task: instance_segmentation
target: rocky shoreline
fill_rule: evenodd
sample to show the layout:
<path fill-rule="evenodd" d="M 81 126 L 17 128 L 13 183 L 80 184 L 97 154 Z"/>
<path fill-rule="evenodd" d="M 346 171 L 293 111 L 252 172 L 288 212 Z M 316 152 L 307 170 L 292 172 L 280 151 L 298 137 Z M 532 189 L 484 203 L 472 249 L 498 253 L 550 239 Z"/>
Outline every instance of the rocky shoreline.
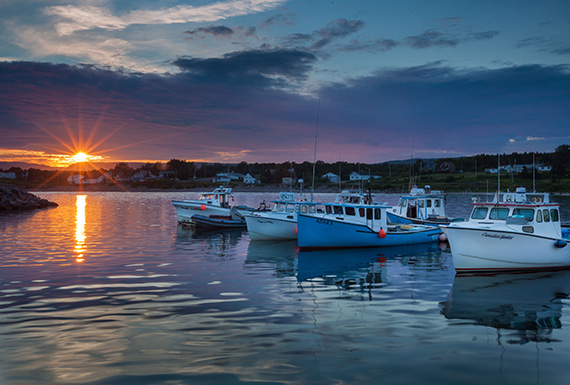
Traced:
<path fill-rule="evenodd" d="M 44 199 L 15 187 L 0 186 L 0 211 L 31 210 L 52 207 L 58 207 L 57 203 Z"/>

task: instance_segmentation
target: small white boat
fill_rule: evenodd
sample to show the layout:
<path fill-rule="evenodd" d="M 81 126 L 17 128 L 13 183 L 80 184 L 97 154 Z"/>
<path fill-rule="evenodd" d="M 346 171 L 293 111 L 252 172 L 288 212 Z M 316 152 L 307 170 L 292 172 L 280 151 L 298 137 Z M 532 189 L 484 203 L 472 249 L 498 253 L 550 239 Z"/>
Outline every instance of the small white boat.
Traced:
<path fill-rule="evenodd" d="M 322 213 L 298 213 L 298 245 L 302 248 L 333 248 L 393 246 L 437 242 L 442 230 L 438 227 L 412 224 L 408 225 L 389 225 L 387 219 L 387 212 L 388 206 L 382 205 L 334 203 L 323 204 L 326 210 Z"/>
<path fill-rule="evenodd" d="M 434 225 L 447 224 L 451 222 L 463 220 L 456 218 L 451 218 L 447 217 L 444 206 L 445 202 L 445 196 L 442 191 L 436 190 L 431 190 L 430 186 L 426 184 L 425 188 L 419 188 L 414 185 L 411 189 L 409 195 L 401 196 L 398 206 L 393 207 L 387 212 L 389 222 L 405 224 L 429 224 Z"/>
<path fill-rule="evenodd" d="M 316 212 L 316 203 L 296 201 L 296 193 L 289 193 L 281 192 L 278 200 L 272 201 L 273 205 L 271 211 L 252 212 L 244 215 L 249 235 L 252 241 L 267 240 L 292 240 L 297 239 L 297 213 L 302 212 L 309 213 Z"/>
<path fill-rule="evenodd" d="M 171 201 L 172 205 L 176 208 L 177 219 L 178 223 L 194 224 L 192 217 L 196 214 L 206 217 L 226 217 L 230 218 L 236 215 L 240 215 L 255 210 L 244 206 L 235 206 L 233 213 L 230 204 L 230 200 L 233 200 L 233 196 L 231 195 L 232 189 L 221 186 L 212 192 L 200 194 L 198 200 L 191 200 Z"/>
<path fill-rule="evenodd" d="M 562 232 L 558 203 L 552 203 L 547 193 L 526 193 L 525 188 L 517 188 L 516 193 L 496 193 L 492 202 L 475 202 L 469 221 L 453 223 L 441 227 L 445 237 L 450 245 L 456 272 L 525 270 L 570 268 L 570 247 L 565 247 L 570 240 Z"/>

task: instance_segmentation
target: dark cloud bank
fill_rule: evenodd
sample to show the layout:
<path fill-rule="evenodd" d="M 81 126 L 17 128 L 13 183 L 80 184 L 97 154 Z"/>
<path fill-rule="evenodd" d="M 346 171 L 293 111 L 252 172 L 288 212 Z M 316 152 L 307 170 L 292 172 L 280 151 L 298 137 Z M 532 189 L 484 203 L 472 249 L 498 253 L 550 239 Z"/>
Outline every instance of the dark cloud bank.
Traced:
<path fill-rule="evenodd" d="M 291 92 L 292 87 L 305 81 L 317 60 L 316 55 L 300 50 L 255 50 L 228 54 L 217 59 L 180 58 L 172 63 L 182 72 L 167 76 L 126 73 L 87 66 L 23 62 L 0 62 L 0 117 L 3 148 L 41 146 L 53 135 L 67 137 L 64 125 L 76 127 L 78 122 L 97 131 L 95 137 L 108 137 L 108 147 L 123 147 L 133 157 L 162 159 L 181 158 L 212 158 L 212 153 L 248 151 L 246 156 L 236 160 L 257 161 L 311 160 L 317 109 L 317 99 Z M 495 151 L 510 138 L 530 136 L 551 137 L 566 135 L 570 124 L 570 74 L 568 66 L 548 66 L 532 65 L 490 70 L 458 71 L 438 63 L 418 67 L 378 71 L 370 76 L 320 88 L 319 159 L 337 161 L 340 148 L 347 160 L 369 162 L 408 157 L 411 151 L 457 151 L 459 155 Z"/>

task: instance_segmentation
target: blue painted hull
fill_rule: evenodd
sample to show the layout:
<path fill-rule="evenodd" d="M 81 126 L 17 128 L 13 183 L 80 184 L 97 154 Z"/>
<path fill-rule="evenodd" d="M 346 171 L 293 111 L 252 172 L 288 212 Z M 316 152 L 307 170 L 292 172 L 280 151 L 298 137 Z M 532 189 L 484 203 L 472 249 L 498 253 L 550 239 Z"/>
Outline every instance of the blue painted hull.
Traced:
<path fill-rule="evenodd" d="M 394 246 L 438 242 L 438 238 L 442 231 L 436 227 L 429 227 L 418 229 L 404 229 L 400 226 L 388 227 L 385 238 L 380 238 L 377 230 L 372 229 L 366 225 L 353 223 L 337 220 L 325 219 L 318 217 L 298 214 L 298 245 L 302 248 L 340 248 Z"/>

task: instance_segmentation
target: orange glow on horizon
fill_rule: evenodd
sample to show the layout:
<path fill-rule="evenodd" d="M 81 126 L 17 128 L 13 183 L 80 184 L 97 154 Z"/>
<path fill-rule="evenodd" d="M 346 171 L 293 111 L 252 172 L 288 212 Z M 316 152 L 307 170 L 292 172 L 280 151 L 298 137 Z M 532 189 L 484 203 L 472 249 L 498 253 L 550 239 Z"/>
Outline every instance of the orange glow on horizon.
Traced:
<path fill-rule="evenodd" d="M 77 163 L 85 162 L 91 158 L 91 156 L 86 154 L 83 152 L 79 152 L 77 153 L 71 157 L 71 161 L 72 160 Z"/>

